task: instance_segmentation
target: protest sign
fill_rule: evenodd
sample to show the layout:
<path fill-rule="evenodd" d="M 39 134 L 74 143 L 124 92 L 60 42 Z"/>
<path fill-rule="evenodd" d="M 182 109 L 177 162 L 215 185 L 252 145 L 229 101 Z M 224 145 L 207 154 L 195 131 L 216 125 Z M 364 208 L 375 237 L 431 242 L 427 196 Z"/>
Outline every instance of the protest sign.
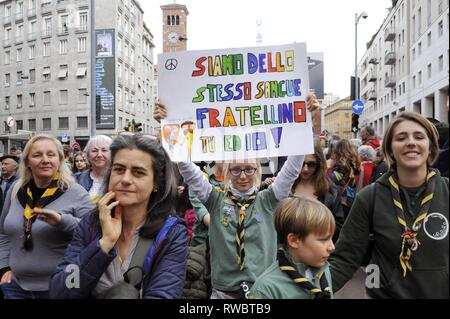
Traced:
<path fill-rule="evenodd" d="M 204 161 L 272 157 L 313 153 L 312 121 L 305 102 L 309 87 L 306 44 L 301 43 L 290 45 L 219 50 L 175 52 L 161 54 L 158 58 L 158 88 L 160 102 L 168 108 L 168 117 L 161 122 L 162 143 L 174 161 Z"/>

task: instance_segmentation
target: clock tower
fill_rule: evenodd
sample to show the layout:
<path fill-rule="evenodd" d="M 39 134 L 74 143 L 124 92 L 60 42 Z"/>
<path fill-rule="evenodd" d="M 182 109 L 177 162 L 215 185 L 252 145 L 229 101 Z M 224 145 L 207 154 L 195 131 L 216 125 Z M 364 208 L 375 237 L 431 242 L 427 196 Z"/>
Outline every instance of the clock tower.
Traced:
<path fill-rule="evenodd" d="M 174 3 L 170 4 L 161 6 L 163 19 L 163 52 L 186 51 L 187 49 L 187 16 L 189 13 L 187 7 L 184 5 Z"/>

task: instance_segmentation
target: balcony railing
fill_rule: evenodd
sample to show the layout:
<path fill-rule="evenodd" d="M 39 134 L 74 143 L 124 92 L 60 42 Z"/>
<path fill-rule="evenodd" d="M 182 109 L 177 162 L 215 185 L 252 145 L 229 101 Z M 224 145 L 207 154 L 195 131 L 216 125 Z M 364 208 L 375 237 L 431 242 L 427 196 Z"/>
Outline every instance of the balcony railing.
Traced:
<path fill-rule="evenodd" d="M 377 94 L 375 90 L 371 90 L 368 94 L 368 100 L 375 101 L 377 100 Z"/>
<path fill-rule="evenodd" d="M 395 40 L 396 35 L 395 30 L 394 28 L 388 28 L 385 30 L 385 34 L 384 37 L 385 41 L 391 41 Z"/>
<path fill-rule="evenodd" d="M 376 82 L 377 80 L 377 75 L 376 70 L 375 72 L 374 70 L 370 72 L 368 78 L 368 82 Z"/>
<path fill-rule="evenodd" d="M 22 37 L 24 36 L 16 36 L 15 40 L 15 44 L 18 44 L 22 43 L 24 38 Z"/>
<path fill-rule="evenodd" d="M 69 33 L 69 28 L 66 26 L 59 28 L 58 31 L 58 35 L 68 35 Z"/>
<path fill-rule="evenodd" d="M 386 65 L 391 65 L 395 63 L 396 61 L 396 53 L 394 52 L 387 52 L 385 56 L 384 63 Z"/>
<path fill-rule="evenodd" d="M 88 32 L 88 25 L 79 25 L 81 26 L 77 26 L 75 29 L 75 33 L 84 33 Z"/>
<path fill-rule="evenodd" d="M 52 36 L 52 30 L 50 29 L 46 30 L 42 30 L 41 37 L 43 38 L 47 38 Z"/>
<path fill-rule="evenodd" d="M 396 83 L 396 80 L 394 75 L 388 75 L 387 77 L 386 75 L 385 82 L 385 87 L 395 87 Z"/>
<path fill-rule="evenodd" d="M 7 17 L 3 17 L 3 24 L 7 25 L 5 24 L 10 24 L 11 22 L 11 16 L 5 16 Z"/>
<path fill-rule="evenodd" d="M 31 32 L 33 33 L 28 33 L 28 41 L 36 40 L 37 36 L 36 32 Z"/>
<path fill-rule="evenodd" d="M 24 17 L 23 12 L 17 12 L 15 16 L 15 20 L 17 21 L 19 20 L 23 20 Z"/>
<path fill-rule="evenodd" d="M 28 10 L 28 17 L 32 17 L 36 16 L 36 8 L 32 8 Z"/>
<path fill-rule="evenodd" d="M 8 39 L 3 41 L 3 45 L 4 47 L 11 46 L 12 42 L 11 39 Z"/>

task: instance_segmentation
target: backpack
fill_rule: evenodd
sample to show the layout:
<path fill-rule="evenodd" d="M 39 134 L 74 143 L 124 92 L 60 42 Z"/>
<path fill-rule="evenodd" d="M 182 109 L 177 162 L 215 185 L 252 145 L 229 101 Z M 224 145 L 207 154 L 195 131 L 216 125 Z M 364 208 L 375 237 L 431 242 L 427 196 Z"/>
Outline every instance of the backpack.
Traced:
<path fill-rule="evenodd" d="M 171 216 L 166 219 L 164 224 L 155 239 L 151 239 L 140 237 L 128 269 L 124 274 L 124 280 L 112 286 L 100 294 L 96 299 L 142 299 L 142 283 L 143 285 L 145 275 L 147 274 L 156 254 L 160 250 L 161 244 L 166 237 L 169 231 L 177 221 L 177 217 Z"/>

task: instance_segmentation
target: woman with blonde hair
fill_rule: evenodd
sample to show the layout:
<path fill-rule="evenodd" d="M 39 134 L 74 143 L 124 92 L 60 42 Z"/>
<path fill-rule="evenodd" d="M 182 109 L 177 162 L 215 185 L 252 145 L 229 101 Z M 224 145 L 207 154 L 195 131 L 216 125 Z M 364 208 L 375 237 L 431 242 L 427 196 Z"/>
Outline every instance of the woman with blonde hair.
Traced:
<path fill-rule="evenodd" d="M 449 266 L 449 194 L 448 179 L 440 176 L 439 171 L 431 168 L 439 153 L 437 131 L 431 123 L 418 113 L 402 112 L 392 121 L 386 131 L 382 147 L 383 153 L 391 169 L 374 183 L 359 192 L 342 230 L 331 263 L 333 286 L 336 292 L 350 279 L 361 264 L 367 252 L 370 257 L 369 265 L 372 272 L 372 284 L 365 287 L 369 298 L 393 298 L 397 299 L 416 298 L 449 298 L 449 284 L 448 280 Z M 373 240 L 371 249 L 369 237 L 370 233 Z"/>
<path fill-rule="evenodd" d="M 6 299 L 17 299 L 48 298 L 48 285 L 50 276 L 62 258 L 66 247 L 70 242 L 74 230 L 83 215 L 91 212 L 94 208 L 86 191 L 79 185 L 75 183 L 69 168 L 64 161 L 64 155 L 61 143 L 53 137 L 48 135 L 37 135 L 30 139 L 24 149 L 18 171 L 19 179 L 8 194 L 0 219 L 0 268 L 1 286 Z"/>

